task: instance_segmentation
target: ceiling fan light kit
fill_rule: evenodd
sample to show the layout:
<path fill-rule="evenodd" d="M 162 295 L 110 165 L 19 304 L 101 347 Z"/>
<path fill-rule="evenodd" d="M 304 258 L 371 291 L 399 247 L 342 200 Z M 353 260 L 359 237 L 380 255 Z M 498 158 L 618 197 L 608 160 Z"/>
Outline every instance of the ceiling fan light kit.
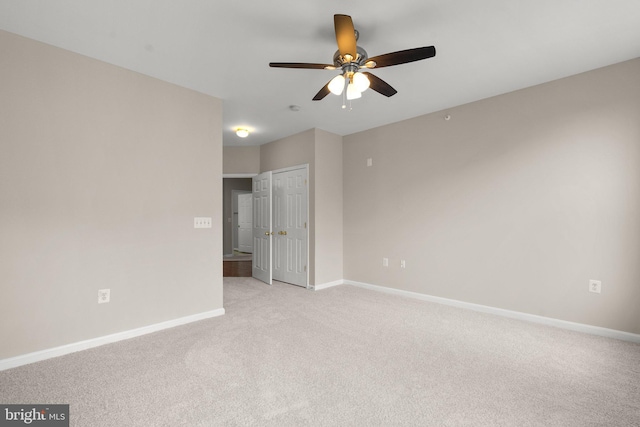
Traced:
<path fill-rule="evenodd" d="M 344 89 L 345 84 L 345 80 L 344 76 L 341 74 L 336 76 L 329 82 L 328 87 L 329 91 L 335 95 L 341 95 Z"/>
<path fill-rule="evenodd" d="M 368 72 L 361 72 L 360 69 L 372 69 L 408 63 L 434 57 L 436 52 L 434 46 L 415 48 L 385 54 L 370 58 L 365 50 L 356 44 L 360 34 L 354 29 L 351 17 L 347 15 L 335 14 L 334 19 L 334 27 L 338 48 L 333 57 L 333 64 L 297 63 L 271 62 L 269 67 L 280 68 L 290 68 L 313 69 L 340 70 L 341 73 L 332 79 L 314 96 L 313 100 L 317 101 L 322 99 L 330 93 L 346 96 L 347 101 L 360 98 L 362 93 L 369 88 L 387 97 L 392 96 L 398 92 L 383 80 Z"/>
<path fill-rule="evenodd" d="M 347 87 L 347 91 L 346 96 L 347 100 L 359 99 L 362 95 L 361 93 L 353 83 L 349 83 Z"/>
<path fill-rule="evenodd" d="M 356 72 L 353 76 L 352 78 L 353 84 L 357 90 L 361 93 L 363 92 L 370 87 L 370 82 L 366 75 L 360 72 Z"/>

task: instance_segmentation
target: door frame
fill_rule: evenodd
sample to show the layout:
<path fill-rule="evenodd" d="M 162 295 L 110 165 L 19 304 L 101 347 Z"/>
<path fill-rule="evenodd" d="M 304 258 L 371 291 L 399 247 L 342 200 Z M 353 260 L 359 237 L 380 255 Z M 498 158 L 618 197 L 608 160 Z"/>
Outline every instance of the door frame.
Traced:
<path fill-rule="evenodd" d="M 222 184 L 224 183 L 224 179 L 241 178 L 248 178 L 250 179 L 257 175 L 257 173 L 241 173 L 237 174 L 222 174 Z M 235 242 L 233 236 L 233 231 L 231 234 L 231 254 L 226 254 L 223 247 L 223 257 L 233 254 L 233 249 Z M 222 194 L 222 202 L 223 208 L 222 206 L 223 212 L 222 217 L 223 221 L 223 237 L 224 235 L 224 229 L 225 225 L 224 224 L 227 220 L 226 216 L 224 214 L 224 194 Z M 233 209 L 231 213 L 232 217 L 231 225 L 233 229 Z M 233 206 L 233 199 L 231 203 Z"/>
<path fill-rule="evenodd" d="M 307 230 L 307 266 L 306 289 L 313 289 L 309 282 L 310 268 L 311 265 L 310 260 L 310 237 L 311 233 L 310 232 L 312 225 L 309 217 L 310 215 L 310 211 L 309 207 L 311 194 L 310 189 L 310 185 L 311 181 L 309 164 L 307 163 L 273 170 L 272 173 L 286 172 L 302 168 L 306 168 L 307 172 L 307 178 L 308 182 L 307 189 L 307 221 L 308 225 Z M 252 178 L 260 174 L 258 173 L 246 173 L 226 174 L 222 173 L 222 178 Z"/>

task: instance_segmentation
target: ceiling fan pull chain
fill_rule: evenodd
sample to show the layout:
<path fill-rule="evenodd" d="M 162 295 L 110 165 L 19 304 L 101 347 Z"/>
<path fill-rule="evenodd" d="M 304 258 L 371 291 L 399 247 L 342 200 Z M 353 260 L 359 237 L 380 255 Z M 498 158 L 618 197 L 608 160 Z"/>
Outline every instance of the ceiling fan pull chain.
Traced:
<path fill-rule="evenodd" d="M 349 82 L 349 78 L 345 78 L 344 88 L 342 92 L 343 100 L 342 105 L 342 109 L 346 109 L 347 94 L 347 90 Z"/>

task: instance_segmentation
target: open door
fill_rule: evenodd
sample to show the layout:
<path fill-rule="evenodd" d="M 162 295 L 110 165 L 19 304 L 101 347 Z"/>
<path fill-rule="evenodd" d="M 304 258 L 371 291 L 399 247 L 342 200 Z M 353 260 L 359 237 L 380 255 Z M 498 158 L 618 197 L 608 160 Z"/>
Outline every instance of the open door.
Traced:
<path fill-rule="evenodd" d="M 270 285 L 272 284 L 272 234 L 271 214 L 272 210 L 271 206 L 272 200 L 272 174 L 270 171 L 258 175 L 252 178 L 253 216 L 253 256 L 252 273 L 253 277 Z"/>

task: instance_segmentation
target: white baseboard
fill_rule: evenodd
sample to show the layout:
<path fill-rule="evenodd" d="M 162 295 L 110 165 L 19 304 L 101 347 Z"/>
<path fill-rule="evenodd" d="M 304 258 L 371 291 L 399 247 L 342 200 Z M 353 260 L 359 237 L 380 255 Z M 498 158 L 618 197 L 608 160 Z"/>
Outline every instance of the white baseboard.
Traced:
<path fill-rule="evenodd" d="M 226 313 L 223 307 L 219 309 L 197 314 L 159 323 L 135 329 L 78 342 L 53 348 L 26 354 L 6 359 L 0 360 L 0 371 L 68 354 L 100 346 L 111 343 L 128 339 L 193 322 L 223 315 Z"/>
<path fill-rule="evenodd" d="M 503 309 L 434 296 L 396 289 L 360 282 L 349 280 L 343 280 L 342 283 L 345 284 L 382 292 L 421 300 L 496 315 L 560 328 L 595 335 L 627 341 L 636 343 L 640 343 L 640 335 L 621 331 L 567 321 Z"/>
<path fill-rule="evenodd" d="M 340 285 L 344 284 L 344 280 L 337 280 L 335 281 L 312 286 L 312 290 L 317 290 L 315 291 L 321 290 Z"/>

